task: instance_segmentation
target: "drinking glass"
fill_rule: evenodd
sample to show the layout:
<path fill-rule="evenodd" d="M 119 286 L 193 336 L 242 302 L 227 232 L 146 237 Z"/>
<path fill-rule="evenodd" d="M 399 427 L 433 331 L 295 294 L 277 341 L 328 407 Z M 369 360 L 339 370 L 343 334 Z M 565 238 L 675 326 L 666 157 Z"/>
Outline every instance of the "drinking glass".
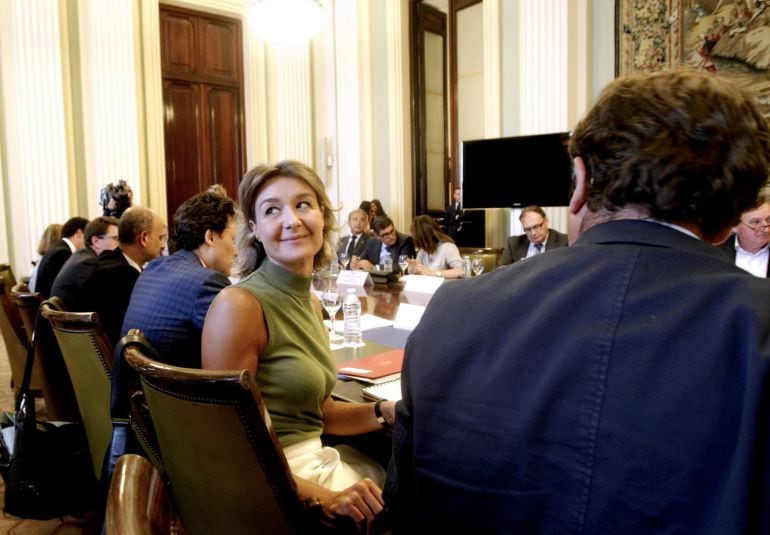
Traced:
<path fill-rule="evenodd" d="M 334 323 L 335 317 L 341 306 L 341 297 L 336 288 L 326 288 L 322 294 L 322 305 L 328 314 L 331 322 L 331 334 L 330 338 L 335 336 Z"/>
<path fill-rule="evenodd" d="M 399 255 L 398 259 L 398 263 L 401 269 L 401 274 L 406 274 L 407 269 L 408 265 L 408 256 L 404 254 L 403 255 Z"/>
<path fill-rule="evenodd" d="M 477 276 L 481 274 L 484 270 L 484 266 L 483 259 L 481 258 L 473 258 L 472 263 L 472 269 L 473 273 Z"/>
<path fill-rule="evenodd" d="M 349 258 L 347 251 L 342 251 L 338 254 L 338 258 L 340 265 L 340 269 L 344 269 L 343 270 L 348 268 L 348 264 Z"/>

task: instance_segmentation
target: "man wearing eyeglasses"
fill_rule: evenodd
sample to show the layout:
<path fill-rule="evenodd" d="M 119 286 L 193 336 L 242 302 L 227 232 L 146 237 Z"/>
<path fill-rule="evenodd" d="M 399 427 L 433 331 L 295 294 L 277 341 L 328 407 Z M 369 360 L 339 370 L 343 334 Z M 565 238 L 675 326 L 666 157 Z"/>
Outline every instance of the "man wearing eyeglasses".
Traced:
<path fill-rule="evenodd" d="M 392 220 L 386 216 L 375 217 L 371 225 L 377 239 L 369 240 L 363 253 L 360 257 L 354 255 L 351 260 L 351 270 L 364 269 L 370 271 L 377 265 L 381 264 L 385 253 L 389 254 L 392 262 L 392 270 L 395 274 L 400 272 L 398 261 L 399 256 L 405 255 L 412 259 L 416 255 L 413 237 L 397 232 Z"/>
<path fill-rule="evenodd" d="M 567 235 L 549 228 L 547 216 L 541 207 L 534 205 L 523 208 L 519 216 L 525 235 L 512 236 L 508 239 L 501 260 L 502 265 L 507 265 L 556 248 L 568 246 Z"/>
<path fill-rule="evenodd" d="M 770 266 L 768 260 L 770 253 L 770 248 L 768 244 L 770 240 L 770 191 L 764 190 L 760 196 L 761 205 L 742 214 L 740 221 L 733 229 L 733 235 L 719 247 L 732 258 L 737 266 L 758 277 L 768 278 Z"/>

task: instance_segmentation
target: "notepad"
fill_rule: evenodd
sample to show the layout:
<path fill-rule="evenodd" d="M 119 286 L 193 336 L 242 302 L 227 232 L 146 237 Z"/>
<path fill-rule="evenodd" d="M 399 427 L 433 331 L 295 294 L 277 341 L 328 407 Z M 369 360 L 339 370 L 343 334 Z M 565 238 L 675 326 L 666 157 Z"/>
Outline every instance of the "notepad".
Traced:
<path fill-rule="evenodd" d="M 362 395 L 367 398 L 375 400 L 390 401 L 397 401 L 401 400 L 401 378 L 366 387 L 362 389 Z"/>
<path fill-rule="evenodd" d="M 391 380 L 399 376 L 403 362 L 404 349 L 394 349 L 387 351 L 339 364 L 337 370 L 339 378 L 348 379 L 353 379 L 373 383 L 379 383 Z"/>

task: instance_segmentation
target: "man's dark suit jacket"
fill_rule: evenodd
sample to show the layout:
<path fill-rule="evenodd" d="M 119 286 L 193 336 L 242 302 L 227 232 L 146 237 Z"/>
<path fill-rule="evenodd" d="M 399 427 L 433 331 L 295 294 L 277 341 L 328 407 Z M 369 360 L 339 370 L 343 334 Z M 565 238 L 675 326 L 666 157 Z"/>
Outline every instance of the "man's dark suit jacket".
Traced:
<path fill-rule="evenodd" d="M 370 238 L 366 233 L 362 233 L 358 238 L 354 246 L 354 249 L 352 255 L 358 256 L 360 257 L 363 253 Z M 350 239 L 351 239 L 352 235 L 348 235 L 340 239 L 337 250 L 338 254 L 343 251 L 347 251 Z"/>
<path fill-rule="evenodd" d="M 400 267 L 398 264 L 398 257 L 401 255 L 406 255 L 411 258 L 414 258 L 416 254 L 413 238 L 411 236 L 397 232 L 397 239 L 394 245 L 390 247 L 390 251 L 393 267 L 393 273 L 400 273 Z M 379 239 L 373 238 L 369 240 L 363 253 L 360 257 L 363 260 L 367 260 L 374 265 L 380 264 L 380 255 L 383 242 Z"/>
<path fill-rule="evenodd" d="M 388 503 L 397 521 L 409 522 L 404 532 L 459 533 L 768 533 L 770 522 L 770 420 L 770 284 L 738 268 L 713 246 L 669 227 L 646 221 L 612 221 L 590 228 L 574 244 L 483 275 L 440 286 L 407 343 L 402 378 L 403 402 L 398 404 L 393 439 L 397 492 L 388 481 Z"/>
<path fill-rule="evenodd" d="M 463 210 L 458 203 L 448 205 L 445 211 L 445 222 L 447 230 L 447 234 L 454 239 L 455 239 L 462 229 L 463 217 Z"/>
<path fill-rule="evenodd" d="M 204 320 L 211 303 L 218 293 L 231 283 L 224 274 L 203 266 L 193 251 L 181 250 L 170 256 L 162 256 L 149 263 L 136 282 L 123 322 L 122 335 L 132 328 L 139 328 L 158 352 L 164 362 L 174 365 L 192 368 L 201 368 L 201 336 Z"/>
<path fill-rule="evenodd" d="M 110 251 L 106 251 L 99 255 L 83 261 L 72 276 L 58 281 L 56 294 L 61 298 L 66 309 L 70 311 L 94 311 L 98 313 L 100 321 L 112 343 L 116 344 L 120 337 L 123 320 L 134 285 L 140 273 L 128 263 L 120 248 Z"/>
<path fill-rule="evenodd" d="M 41 293 L 44 298 L 48 298 L 52 295 L 51 290 L 56 277 L 67 260 L 73 254 L 68 244 L 62 239 L 50 247 L 40 260 L 35 287 L 35 291 Z"/>
<path fill-rule="evenodd" d="M 530 241 L 526 235 L 517 235 L 508 238 L 501 260 L 501 265 L 507 265 L 518 261 L 526 257 Z M 550 228 L 547 239 L 546 238 L 545 253 L 554 249 L 568 246 L 568 240 L 567 235 Z"/>
<path fill-rule="evenodd" d="M 730 258 L 735 263 L 736 253 L 736 235 L 732 234 L 729 239 L 722 244 L 716 247 L 725 252 Z M 767 270 L 766 277 L 770 277 L 770 262 L 769 260 Z"/>

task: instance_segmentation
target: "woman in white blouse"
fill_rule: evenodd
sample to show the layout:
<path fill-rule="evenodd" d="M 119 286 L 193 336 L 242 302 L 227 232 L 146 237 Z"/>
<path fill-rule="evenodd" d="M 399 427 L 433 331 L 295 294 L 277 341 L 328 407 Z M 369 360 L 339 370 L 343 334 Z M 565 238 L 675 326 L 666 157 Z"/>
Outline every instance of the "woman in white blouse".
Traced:
<path fill-rule="evenodd" d="M 458 278 L 463 276 L 462 259 L 458 249 L 451 237 L 444 233 L 432 217 L 426 215 L 422 215 L 415 218 L 412 223 L 411 232 L 415 245 L 419 249 L 416 259 L 409 262 L 409 272 L 413 274 L 429 275 L 447 278 Z"/>

